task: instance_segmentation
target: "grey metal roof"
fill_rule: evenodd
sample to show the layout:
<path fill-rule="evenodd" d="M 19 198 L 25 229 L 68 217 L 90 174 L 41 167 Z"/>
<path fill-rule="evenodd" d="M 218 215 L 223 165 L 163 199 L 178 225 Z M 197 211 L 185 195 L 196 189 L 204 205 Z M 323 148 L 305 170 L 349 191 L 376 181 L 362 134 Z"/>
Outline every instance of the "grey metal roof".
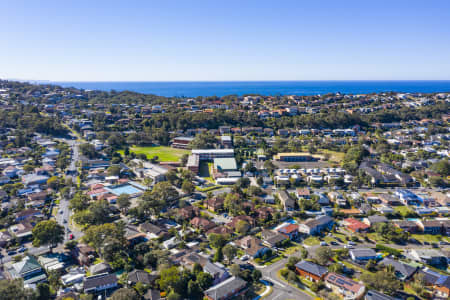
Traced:
<path fill-rule="evenodd" d="M 372 249 L 366 248 L 361 248 L 359 249 L 354 249 L 350 250 L 350 253 L 357 258 L 358 257 L 367 257 L 376 256 L 376 252 Z"/>
<path fill-rule="evenodd" d="M 328 269 L 327 268 L 317 264 L 313 263 L 312 262 L 303 260 L 303 261 L 298 262 L 295 266 L 297 268 L 305 271 L 312 274 L 316 275 L 320 277 L 327 273 L 328 271 Z"/>
<path fill-rule="evenodd" d="M 87 290 L 101 286 L 104 286 L 112 284 L 117 283 L 117 278 L 116 274 L 104 274 L 106 275 L 101 275 L 93 276 L 85 278 L 85 280 L 83 286 L 84 290 Z"/>
<path fill-rule="evenodd" d="M 410 277 L 411 276 L 416 272 L 417 268 L 400 262 L 399 261 L 388 258 L 384 258 L 380 263 L 384 265 L 390 265 L 394 267 L 395 271 L 401 274 L 405 279 Z"/>
<path fill-rule="evenodd" d="M 233 291 L 237 292 L 245 287 L 247 283 L 242 279 L 238 277 L 233 276 L 222 282 L 212 287 L 204 292 L 206 296 L 210 297 L 212 299 L 224 299 Z"/>

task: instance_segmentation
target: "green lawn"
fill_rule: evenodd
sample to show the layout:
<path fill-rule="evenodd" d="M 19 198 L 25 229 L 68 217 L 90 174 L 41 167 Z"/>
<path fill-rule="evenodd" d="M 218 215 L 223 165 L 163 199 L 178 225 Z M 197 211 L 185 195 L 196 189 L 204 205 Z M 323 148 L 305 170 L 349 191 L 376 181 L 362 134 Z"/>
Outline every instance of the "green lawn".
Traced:
<path fill-rule="evenodd" d="M 130 151 L 137 154 L 146 154 L 148 159 L 150 159 L 156 156 L 160 159 L 158 160 L 164 162 L 171 161 L 177 161 L 185 154 L 189 154 L 190 152 L 189 150 L 179 149 L 163 146 L 159 146 L 139 147 L 135 146 L 130 148 Z M 119 154 L 123 155 L 124 150 L 119 150 Z"/>
<path fill-rule="evenodd" d="M 293 244 L 291 246 L 283 250 L 282 253 L 287 256 L 292 255 L 297 252 L 301 250 L 303 247 L 302 245 L 294 242 L 290 242 Z"/>
<path fill-rule="evenodd" d="M 442 240 L 449 242 L 450 239 L 439 235 L 423 234 L 411 234 L 411 238 L 417 239 L 418 241 L 422 242 L 437 243 Z"/>
<path fill-rule="evenodd" d="M 321 149 L 317 152 L 320 154 L 326 154 L 326 153 L 330 155 L 330 161 L 338 162 L 339 163 L 344 159 L 345 153 L 343 152 L 339 152 L 326 149 Z"/>
<path fill-rule="evenodd" d="M 318 245 L 320 244 L 320 240 L 317 237 L 311 236 L 309 237 L 303 241 L 303 244 L 310 246 Z"/>
<path fill-rule="evenodd" d="M 413 211 L 410 207 L 406 206 L 394 206 L 394 210 L 395 212 L 399 212 L 402 216 L 406 215 L 409 212 L 413 212 Z"/>

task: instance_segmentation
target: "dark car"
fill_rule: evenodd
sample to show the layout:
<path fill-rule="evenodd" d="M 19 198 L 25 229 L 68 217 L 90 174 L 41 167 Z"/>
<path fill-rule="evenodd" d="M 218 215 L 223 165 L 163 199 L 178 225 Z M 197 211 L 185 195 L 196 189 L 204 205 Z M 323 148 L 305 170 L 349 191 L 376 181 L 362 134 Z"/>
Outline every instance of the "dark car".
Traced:
<path fill-rule="evenodd" d="M 13 250 L 6 253 L 10 256 L 17 254 L 18 253 L 14 250 Z"/>

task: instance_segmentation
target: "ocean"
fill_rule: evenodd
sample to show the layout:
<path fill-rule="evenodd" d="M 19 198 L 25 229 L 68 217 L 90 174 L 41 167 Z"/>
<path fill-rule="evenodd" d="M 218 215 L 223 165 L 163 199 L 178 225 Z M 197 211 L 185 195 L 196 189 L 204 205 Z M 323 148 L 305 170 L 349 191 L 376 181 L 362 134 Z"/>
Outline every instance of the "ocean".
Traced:
<path fill-rule="evenodd" d="M 226 95 L 242 95 L 249 94 L 272 95 L 313 95 L 339 92 L 345 94 L 364 94 L 394 91 L 394 92 L 417 93 L 450 92 L 450 80 L 438 81 L 428 81 L 235 81 L 213 82 L 139 82 L 49 82 L 48 83 L 60 85 L 64 87 L 74 87 L 88 90 L 119 91 L 127 90 L 147 94 L 152 94 L 169 97 L 225 96 Z"/>

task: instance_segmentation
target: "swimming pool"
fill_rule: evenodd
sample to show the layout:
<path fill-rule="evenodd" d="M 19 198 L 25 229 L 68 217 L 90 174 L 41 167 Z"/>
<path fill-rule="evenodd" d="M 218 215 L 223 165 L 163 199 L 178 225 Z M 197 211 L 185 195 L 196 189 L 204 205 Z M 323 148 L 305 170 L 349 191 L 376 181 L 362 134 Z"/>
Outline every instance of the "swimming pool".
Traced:
<path fill-rule="evenodd" d="M 142 191 L 133 186 L 128 184 L 126 184 L 122 185 L 109 187 L 106 188 L 113 194 L 118 196 L 122 194 L 133 195 L 137 194 L 142 193 Z"/>
<path fill-rule="evenodd" d="M 297 224 L 297 220 L 296 222 L 294 219 L 290 219 L 285 221 L 287 223 L 293 224 Z"/>

